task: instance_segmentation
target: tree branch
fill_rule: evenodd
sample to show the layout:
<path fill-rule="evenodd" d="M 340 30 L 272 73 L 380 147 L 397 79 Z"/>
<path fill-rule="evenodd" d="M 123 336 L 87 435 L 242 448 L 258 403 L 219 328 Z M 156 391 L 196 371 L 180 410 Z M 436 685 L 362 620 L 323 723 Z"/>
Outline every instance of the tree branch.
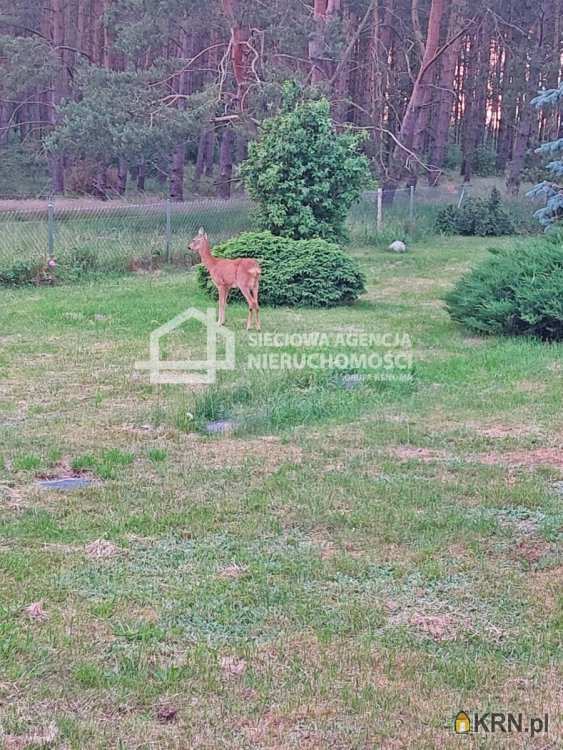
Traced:
<path fill-rule="evenodd" d="M 364 29 L 373 11 L 377 0 L 372 0 L 356 31 L 343 53 L 329 82 L 329 85 L 332 86 L 336 80 L 342 67 L 349 57 L 352 51 Z"/>

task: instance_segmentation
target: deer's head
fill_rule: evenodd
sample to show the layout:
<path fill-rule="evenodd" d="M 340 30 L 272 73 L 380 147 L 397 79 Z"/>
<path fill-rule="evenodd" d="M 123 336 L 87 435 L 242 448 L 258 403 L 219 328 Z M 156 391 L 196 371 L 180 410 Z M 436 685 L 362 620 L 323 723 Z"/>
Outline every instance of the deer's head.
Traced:
<path fill-rule="evenodd" d="M 194 251 L 199 253 L 201 255 L 202 250 L 206 250 L 209 249 L 209 244 L 208 237 L 203 228 L 204 227 L 200 227 L 198 233 L 189 244 L 189 248 Z"/>

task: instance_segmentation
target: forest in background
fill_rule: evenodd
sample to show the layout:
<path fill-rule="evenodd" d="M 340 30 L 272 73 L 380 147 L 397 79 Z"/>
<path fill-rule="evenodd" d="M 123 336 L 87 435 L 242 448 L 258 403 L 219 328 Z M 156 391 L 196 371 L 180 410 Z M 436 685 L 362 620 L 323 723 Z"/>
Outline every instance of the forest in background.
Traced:
<path fill-rule="evenodd" d="M 392 197 L 394 187 L 421 181 L 437 187 L 446 170 L 456 170 L 466 182 L 476 175 L 504 175 L 509 193 L 518 194 L 523 180 L 537 181 L 543 176 L 541 162 L 533 152 L 540 142 L 563 137 L 563 122 L 559 111 L 540 111 L 529 105 L 540 89 L 557 87 L 562 69 L 561 0 L 270 0 L 43 0 L 0 0 L 0 193 L 18 195 L 44 193 L 93 194 L 103 198 L 158 184 L 175 200 L 184 200 L 203 189 L 228 198 L 237 183 L 238 166 L 261 122 L 280 108 L 284 81 L 294 80 L 304 92 L 321 91 L 330 101 L 335 127 L 365 130 L 364 146 L 374 175 Z"/>

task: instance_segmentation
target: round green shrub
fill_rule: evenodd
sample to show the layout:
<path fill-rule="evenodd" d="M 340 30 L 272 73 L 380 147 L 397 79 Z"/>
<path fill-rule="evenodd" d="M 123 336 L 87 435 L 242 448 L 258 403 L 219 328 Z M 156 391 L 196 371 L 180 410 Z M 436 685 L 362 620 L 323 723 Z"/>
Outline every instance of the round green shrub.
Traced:
<path fill-rule="evenodd" d="M 547 341 L 563 341 L 563 244 L 560 238 L 538 240 L 506 250 L 494 250 L 492 255 L 463 277 L 446 297 L 447 308 L 452 318 L 477 333 L 534 336 Z"/>
<path fill-rule="evenodd" d="M 217 257 L 231 258 L 252 257 L 258 261 L 262 268 L 260 287 L 260 303 L 276 306 L 296 306 L 327 307 L 353 303 L 365 290 L 365 280 L 355 260 L 334 244 L 322 239 L 298 240 L 273 235 L 269 232 L 247 232 L 214 248 L 212 253 Z M 205 267 L 201 265 L 197 268 L 198 284 L 212 296 L 216 296 L 216 290 Z M 238 291 L 237 296 L 242 299 Z"/>
<path fill-rule="evenodd" d="M 363 136 L 351 132 L 335 133 L 329 102 L 325 99 L 295 103 L 288 97 L 282 113 L 263 122 L 257 140 L 249 144 L 248 157 L 241 167 L 241 174 L 249 196 L 258 203 L 257 213 L 260 227 L 277 235 L 284 235 L 297 239 L 323 238 L 340 240 L 345 234 L 345 222 L 350 208 L 370 179 L 368 160 L 360 151 Z"/>

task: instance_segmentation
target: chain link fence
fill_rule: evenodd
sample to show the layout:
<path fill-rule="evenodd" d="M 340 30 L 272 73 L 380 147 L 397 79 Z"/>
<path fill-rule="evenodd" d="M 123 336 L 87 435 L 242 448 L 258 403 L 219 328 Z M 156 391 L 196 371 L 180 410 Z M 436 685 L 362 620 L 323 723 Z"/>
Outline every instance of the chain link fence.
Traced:
<path fill-rule="evenodd" d="M 349 219 L 350 231 L 353 238 L 358 241 L 374 241 L 382 243 L 411 238 L 419 238 L 436 232 L 435 226 L 438 213 L 447 205 L 461 206 L 466 199 L 472 195 L 472 187 L 467 185 L 433 187 L 418 185 L 417 186 L 398 188 L 391 190 L 382 188 L 365 192 L 359 202 L 352 208 Z"/>
<path fill-rule="evenodd" d="M 204 226 L 214 244 L 252 227 L 252 205 L 248 199 L 237 198 L 232 200 L 207 199 L 183 203 L 165 201 L 137 204 L 96 203 L 65 200 L 44 203 L 30 208 L 7 209 L 0 205 L 0 277 L 3 270 L 21 267 L 23 272 L 28 267 L 45 265 L 50 258 L 55 259 L 57 267 L 104 271 L 121 270 L 130 266 L 134 269 L 166 264 L 190 265 L 191 257 L 187 245 L 200 226 Z"/>
<path fill-rule="evenodd" d="M 194 261 L 186 245 L 203 225 L 214 244 L 253 227 L 253 205 L 246 197 L 237 197 L 227 200 L 210 198 L 181 203 L 164 200 L 143 203 L 103 202 L 61 199 L 54 202 L 40 201 L 0 202 L 0 282 L 12 283 L 10 274 L 31 274 L 33 269 L 44 268 L 50 258 L 55 258 L 60 275 L 90 271 L 150 270 L 165 264 L 188 266 Z M 436 217 L 445 205 L 462 205 L 468 198 L 480 195 L 472 185 L 449 185 L 435 187 L 421 185 L 389 191 L 382 188 L 365 192 L 349 212 L 348 229 L 351 242 L 387 244 L 395 240 L 420 239 L 436 233 Z M 534 205 L 524 198 L 514 201 L 504 197 L 512 215 L 521 217 L 521 225 L 527 221 L 531 231 L 538 231 L 533 217 Z"/>
<path fill-rule="evenodd" d="M 349 231 L 352 240 L 358 242 L 374 242 L 380 245 L 389 244 L 396 240 L 419 240 L 438 234 L 437 223 L 438 216 L 445 207 L 451 205 L 461 207 L 471 198 L 489 198 L 495 183 L 481 183 L 457 184 L 447 183 L 434 187 L 422 184 L 390 190 L 382 188 L 364 193 L 359 201 L 352 207 L 349 217 Z M 503 206 L 508 210 L 518 233 L 536 233 L 541 230 L 533 214 L 542 204 L 542 200 L 532 200 L 526 197 L 526 190 L 522 191 L 519 197 L 507 195 L 502 184 L 500 191 Z"/>

